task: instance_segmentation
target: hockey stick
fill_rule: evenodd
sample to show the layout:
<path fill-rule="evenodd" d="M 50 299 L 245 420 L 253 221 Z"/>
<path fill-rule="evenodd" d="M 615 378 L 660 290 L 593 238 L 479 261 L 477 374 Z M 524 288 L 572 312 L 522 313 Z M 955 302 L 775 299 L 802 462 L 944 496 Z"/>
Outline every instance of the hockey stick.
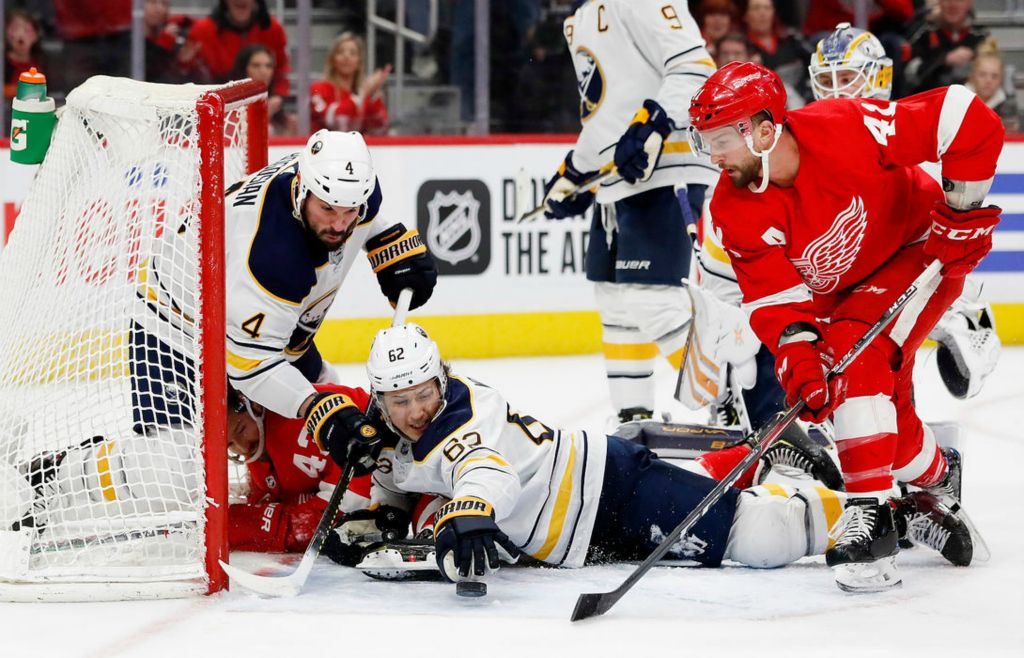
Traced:
<path fill-rule="evenodd" d="M 328 503 L 298 566 L 292 573 L 284 576 L 263 576 L 250 573 L 235 567 L 221 560 L 220 565 L 228 576 L 232 585 L 236 584 L 255 592 L 272 596 L 295 596 L 301 591 L 327 539 L 335 524 L 342 499 L 355 470 L 355 465 L 350 459 L 341 477 L 335 486 Z M 404 323 L 412 297 L 412 289 L 406 288 L 401 291 L 395 310 L 391 326 L 395 327 Z"/>
<path fill-rule="evenodd" d="M 760 430 L 754 437 L 752 449 L 710 492 L 631 574 L 617 589 L 603 593 L 585 593 L 580 595 L 570 619 L 576 621 L 605 613 L 635 585 L 677 542 L 724 494 L 798 416 L 806 404 L 801 400 L 783 415 Z M 827 375 L 829 379 L 843 372 L 892 321 L 917 293 L 923 287 L 929 283 L 940 271 L 941 263 L 936 259 L 924 270 L 855 344 L 840 361 L 831 368 Z"/>
<path fill-rule="evenodd" d="M 573 188 L 566 196 L 566 198 L 575 196 L 582 192 L 598 185 L 604 182 L 613 176 L 617 175 L 617 170 L 613 162 L 609 162 L 599 169 L 597 174 Z M 523 214 L 517 221 L 517 223 L 532 221 L 545 212 L 546 206 L 542 203 L 541 205 Z"/>

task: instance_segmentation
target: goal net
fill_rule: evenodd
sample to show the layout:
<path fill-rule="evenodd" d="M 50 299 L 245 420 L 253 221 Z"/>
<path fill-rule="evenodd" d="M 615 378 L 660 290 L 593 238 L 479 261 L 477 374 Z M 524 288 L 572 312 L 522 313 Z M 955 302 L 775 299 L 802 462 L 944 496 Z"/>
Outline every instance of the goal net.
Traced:
<path fill-rule="evenodd" d="M 247 81 L 224 86 L 162 85 L 98 76 L 69 93 L 45 160 L 40 166 L 0 260 L 0 600 L 86 600 L 166 597 L 221 590 L 226 580 L 216 561 L 227 558 L 226 525 L 227 508 L 224 351 L 223 198 L 225 187 L 266 164 L 266 105 L 263 85 Z"/>

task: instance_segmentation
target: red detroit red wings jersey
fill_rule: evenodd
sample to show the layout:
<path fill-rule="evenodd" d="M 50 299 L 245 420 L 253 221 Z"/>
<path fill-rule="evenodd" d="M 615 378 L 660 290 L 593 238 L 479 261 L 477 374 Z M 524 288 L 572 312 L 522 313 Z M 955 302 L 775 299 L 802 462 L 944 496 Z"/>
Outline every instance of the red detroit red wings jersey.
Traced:
<path fill-rule="evenodd" d="M 954 180 L 977 181 L 992 178 L 1003 141 L 1003 129 L 998 117 L 965 87 L 956 86 L 929 91 L 895 102 L 860 99 L 821 100 L 789 113 L 786 126 L 797 142 L 800 157 L 797 177 L 790 188 L 771 184 L 762 194 L 735 188 L 724 173 L 720 179 L 710 206 L 713 218 L 734 267 L 752 327 L 762 341 L 774 350 L 782 330 L 791 323 L 825 317 L 840 292 L 848 290 L 884 264 L 903 246 L 924 238 L 930 226 L 929 210 L 943 195 L 940 185 L 916 165 L 924 161 L 942 162 L 943 176 Z"/>
<path fill-rule="evenodd" d="M 264 415 L 265 459 L 248 464 L 250 487 L 247 503 L 232 505 L 229 510 L 229 545 L 234 550 L 251 550 L 280 552 L 304 550 L 341 475 L 340 469 L 327 454 L 322 452 L 305 431 L 304 419 L 282 417 L 269 411 Z M 352 480 L 342 508 L 349 510 L 364 506 L 369 502 L 369 476 Z M 370 398 L 364 390 L 332 384 L 319 384 L 314 387 L 319 391 L 334 392 L 348 396 L 364 411 Z M 364 498 L 362 506 L 352 502 Z"/>

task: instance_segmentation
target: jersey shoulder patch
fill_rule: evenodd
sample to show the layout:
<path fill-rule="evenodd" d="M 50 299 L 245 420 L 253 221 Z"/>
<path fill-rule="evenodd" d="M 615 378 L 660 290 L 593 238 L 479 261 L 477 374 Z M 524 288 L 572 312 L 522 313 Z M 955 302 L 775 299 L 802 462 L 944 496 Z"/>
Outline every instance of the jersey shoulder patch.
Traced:
<path fill-rule="evenodd" d="M 277 298 L 293 304 L 298 304 L 308 295 L 316 281 L 316 268 L 327 262 L 327 252 L 319 244 L 292 215 L 292 196 L 291 185 L 293 177 L 289 171 L 277 176 L 269 185 L 259 211 L 258 225 L 248 254 L 248 267 L 256 282 L 267 292 Z"/>
<path fill-rule="evenodd" d="M 443 411 L 433 422 L 424 434 L 413 446 L 413 456 L 416 461 L 422 461 L 441 442 L 461 427 L 473 420 L 476 413 L 472 392 L 468 385 L 460 379 L 449 376 L 446 394 L 446 405 Z"/>

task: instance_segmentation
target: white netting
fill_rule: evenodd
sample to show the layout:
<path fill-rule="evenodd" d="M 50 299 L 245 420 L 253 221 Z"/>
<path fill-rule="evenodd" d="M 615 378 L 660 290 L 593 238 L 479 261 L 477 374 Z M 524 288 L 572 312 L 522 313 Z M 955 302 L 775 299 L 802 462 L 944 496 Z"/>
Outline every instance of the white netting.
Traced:
<path fill-rule="evenodd" d="M 202 455 L 202 341 L 198 331 L 200 194 L 208 173 L 198 137 L 196 101 L 209 87 L 155 85 L 110 78 L 93 78 L 70 94 L 46 158 L 27 197 L 0 262 L 0 593 L 5 582 L 205 581 L 204 556 L 205 471 Z M 227 185 L 245 176 L 246 164 L 246 107 L 229 107 L 224 118 L 225 178 Z"/>

